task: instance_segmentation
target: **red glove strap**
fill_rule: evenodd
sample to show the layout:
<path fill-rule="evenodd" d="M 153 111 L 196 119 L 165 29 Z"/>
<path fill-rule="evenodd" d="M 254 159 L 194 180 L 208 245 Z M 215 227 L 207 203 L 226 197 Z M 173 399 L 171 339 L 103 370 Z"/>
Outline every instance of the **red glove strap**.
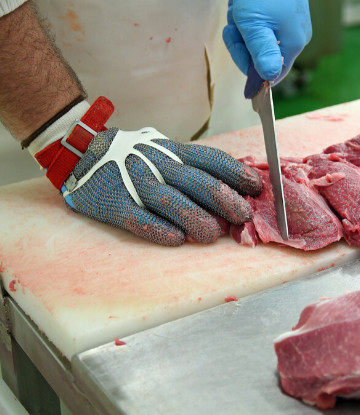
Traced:
<path fill-rule="evenodd" d="M 47 169 L 46 175 L 55 187 L 59 190 L 77 163 L 80 159 L 80 157 L 61 144 L 61 140 L 58 140 L 36 154 L 35 157 L 41 166 Z M 104 97 L 99 97 L 80 120 L 82 122 L 96 132 L 102 131 L 106 130 L 105 124 L 112 114 L 114 110 L 114 106 L 109 100 Z M 94 136 L 77 124 L 65 142 L 69 144 L 81 152 L 84 153 Z"/>

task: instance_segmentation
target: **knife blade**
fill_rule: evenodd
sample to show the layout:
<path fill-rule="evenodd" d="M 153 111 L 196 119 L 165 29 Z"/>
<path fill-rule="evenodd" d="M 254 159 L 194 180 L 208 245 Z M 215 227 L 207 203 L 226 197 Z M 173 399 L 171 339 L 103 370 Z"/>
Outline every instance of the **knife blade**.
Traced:
<path fill-rule="evenodd" d="M 277 142 L 274 111 L 271 87 L 260 77 L 255 68 L 253 62 L 251 62 L 249 70 L 247 82 L 245 88 L 245 97 L 252 100 L 252 104 L 254 111 L 258 113 L 260 117 L 262 125 L 270 176 L 270 180 L 272 185 L 275 202 L 275 207 L 278 227 L 282 238 L 288 241 L 288 226 L 287 222 L 285 202 L 278 149 Z"/>

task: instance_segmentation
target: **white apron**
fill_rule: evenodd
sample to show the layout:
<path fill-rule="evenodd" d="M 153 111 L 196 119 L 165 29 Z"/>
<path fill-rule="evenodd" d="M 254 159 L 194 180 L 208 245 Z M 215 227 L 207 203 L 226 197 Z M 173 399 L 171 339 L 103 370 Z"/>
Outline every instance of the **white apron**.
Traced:
<path fill-rule="evenodd" d="M 227 0 L 72 0 L 38 0 L 39 9 L 49 18 L 56 33 L 57 43 L 65 57 L 76 72 L 88 93 L 90 103 L 102 94 L 114 103 L 116 110 L 107 125 L 127 130 L 136 130 L 146 126 L 152 126 L 170 138 L 185 142 L 194 137 L 205 137 L 250 126 L 259 123 L 258 115 L 253 112 L 250 101 L 246 101 L 243 96 L 245 76 L 237 69 L 223 43 L 222 30 L 226 23 Z"/>

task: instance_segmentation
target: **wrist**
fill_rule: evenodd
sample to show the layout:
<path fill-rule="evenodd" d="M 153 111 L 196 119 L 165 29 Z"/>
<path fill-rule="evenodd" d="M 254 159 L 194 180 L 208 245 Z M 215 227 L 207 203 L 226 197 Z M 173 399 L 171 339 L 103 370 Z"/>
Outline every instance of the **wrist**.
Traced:
<path fill-rule="evenodd" d="M 34 157 L 36 153 L 38 153 L 48 146 L 59 140 L 63 138 L 66 133 L 76 119 L 81 119 L 88 110 L 89 110 L 90 106 L 88 102 L 84 100 L 76 105 L 64 114 L 58 119 L 50 125 L 33 140 L 27 147 L 31 155 Z"/>
<path fill-rule="evenodd" d="M 41 134 L 29 145 L 28 149 L 30 153 L 36 160 L 42 168 L 46 169 L 46 175 L 55 187 L 60 190 L 63 184 L 70 174 L 87 149 L 94 136 L 100 131 L 106 131 L 105 124 L 113 112 L 114 108 L 113 104 L 104 97 L 99 97 L 91 106 L 85 101 L 80 103 L 49 127 Z"/>
<path fill-rule="evenodd" d="M 50 127 L 54 128 L 54 124 L 59 125 L 55 123 L 61 119 L 70 112 L 72 108 L 76 107 L 79 104 L 85 100 L 85 95 L 80 95 L 72 101 L 67 105 L 56 113 L 55 115 L 51 117 L 36 130 L 24 140 L 21 143 L 22 148 L 27 148 L 33 141 Z M 79 116 L 78 115 L 77 110 L 76 113 L 75 117 Z M 63 121 L 59 123 L 63 126 Z M 68 115 L 65 119 L 66 119 L 70 116 Z M 77 108 L 83 108 L 81 106 Z M 87 108 L 89 107 L 87 103 Z M 80 117 L 84 114 L 82 113 Z"/>

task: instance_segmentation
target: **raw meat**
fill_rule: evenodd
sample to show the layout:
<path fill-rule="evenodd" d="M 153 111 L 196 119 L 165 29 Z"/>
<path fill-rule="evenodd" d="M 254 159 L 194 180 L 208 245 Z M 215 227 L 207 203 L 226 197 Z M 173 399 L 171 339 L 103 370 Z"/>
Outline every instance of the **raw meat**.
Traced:
<path fill-rule="evenodd" d="M 262 162 L 257 163 L 254 157 L 247 157 L 244 162 L 256 170 L 262 181 L 264 191 L 256 198 L 247 198 L 253 210 L 253 223 L 262 242 L 267 243 L 271 241 L 305 250 L 313 250 L 321 248 L 341 239 L 343 235 L 343 230 L 340 222 L 328 207 L 326 203 L 309 182 L 307 174 L 310 167 L 306 165 L 293 163 L 301 161 L 294 158 L 281 160 L 282 166 L 283 184 L 289 232 L 289 238 L 287 242 L 281 238 L 277 223 L 272 188 L 266 163 Z"/>
<path fill-rule="evenodd" d="M 289 232 L 289 240 L 285 241 L 281 238 L 277 225 L 272 188 L 269 178 L 268 164 L 266 160 L 258 160 L 252 156 L 248 156 L 240 160 L 258 172 L 263 184 L 263 191 L 258 197 L 245 199 L 250 203 L 254 213 L 252 221 L 256 230 L 249 225 L 243 226 L 232 226 L 229 233 L 237 243 L 254 247 L 257 245 L 256 232 L 262 242 L 267 243 L 272 241 L 281 244 L 304 250 L 312 250 L 321 248 L 344 237 L 350 245 L 360 246 L 360 135 L 350 140 L 326 148 L 323 153 L 300 159 L 293 157 L 281 158 L 281 166 Z M 337 213 L 342 220 L 342 227 L 339 220 L 333 211 Z"/>
<path fill-rule="evenodd" d="M 250 247 L 255 248 L 258 244 L 259 240 L 254 224 L 251 222 L 246 222 L 241 225 L 237 225 L 231 224 L 230 229 L 230 235 L 238 244 L 252 246 Z"/>
<path fill-rule="evenodd" d="M 220 226 L 221 230 L 220 236 L 226 235 L 229 234 L 230 226 L 230 222 L 224 218 L 212 211 L 208 210 L 205 210 L 214 217 L 217 221 Z"/>
<path fill-rule="evenodd" d="M 345 230 L 345 238 L 349 244 L 360 246 L 360 168 L 343 160 L 333 161 L 332 154 L 315 155 L 306 158 L 307 164 L 312 167 L 308 175 L 311 182 L 326 199 L 333 209 L 341 216 L 343 225 Z"/>
<path fill-rule="evenodd" d="M 343 143 L 337 144 L 329 147 L 324 150 L 324 154 L 334 154 L 343 159 L 359 167 L 360 167 L 360 135 L 356 137 Z"/>
<path fill-rule="evenodd" d="M 335 404 L 337 396 L 347 398 L 360 399 L 360 349 L 359 345 L 360 333 L 360 290 L 332 299 L 327 299 L 306 307 L 301 314 L 298 324 L 291 332 L 287 332 L 275 339 L 275 350 L 278 357 L 278 370 L 280 374 L 282 387 L 288 394 L 301 399 L 308 404 L 315 405 L 322 409 L 332 408 Z"/>

